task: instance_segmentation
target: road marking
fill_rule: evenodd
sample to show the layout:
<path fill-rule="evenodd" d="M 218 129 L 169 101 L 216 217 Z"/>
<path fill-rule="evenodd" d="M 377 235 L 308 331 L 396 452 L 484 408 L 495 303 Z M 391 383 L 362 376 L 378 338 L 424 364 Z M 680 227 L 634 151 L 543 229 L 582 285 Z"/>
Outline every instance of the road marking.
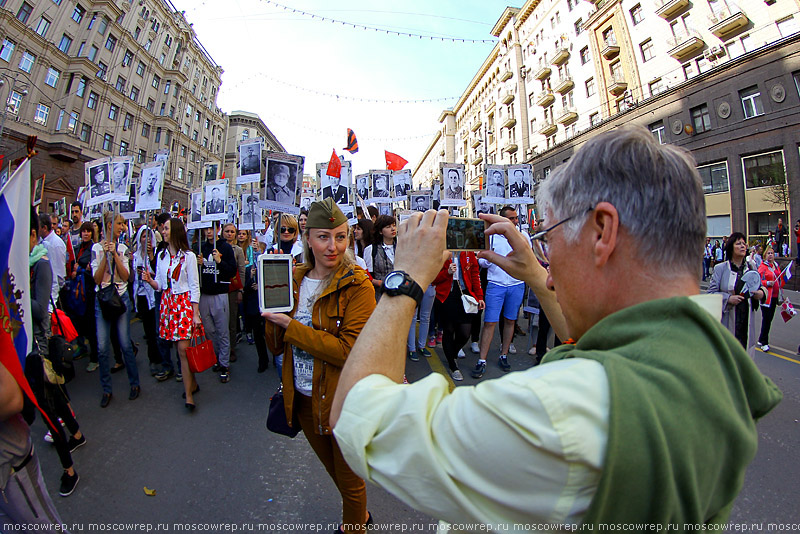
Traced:
<path fill-rule="evenodd" d="M 431 358 L 424 358 L 428 363 L 432 371 L 443 375 L 448 382 L 450 393 L 455 389 L 455 384 L 451 377 L 449 372 L 445 368 L 441 360 L 437 351 L 430 347 L 427 348 L 431 353 Z"/>
<path fill-rule="evenodd" d="M 762 353 L 766 354 L 792 362 L 796 364 L 800 364 L 800 360 L 799 360 L 778 354 L 771 351 L 764 351 L 760 349 L 759 349 Z M 780 347 L 777 347 L 778 349 L 791 353 L 791 351 L 789 351 Z"/>

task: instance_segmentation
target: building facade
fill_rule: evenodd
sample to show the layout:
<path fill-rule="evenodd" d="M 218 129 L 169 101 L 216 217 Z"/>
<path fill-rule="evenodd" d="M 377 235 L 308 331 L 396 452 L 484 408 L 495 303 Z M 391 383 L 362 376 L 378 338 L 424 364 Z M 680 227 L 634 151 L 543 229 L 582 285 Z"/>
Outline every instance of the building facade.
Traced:
<path fill-rule="evenodd" d="M 257 114 L 244 111 L 233 111 L 230 115 L 226 115 L 226 128 L 224 148 L 224 162 L 223 167 L 226 178 L 230 178 L 229 189 L 232 194 L 235 186 L 235 177 L 239 175 L 238 167 L 239 163 L 239 157 L 238 146 L 241 141 L 258 138 L 264 138 L 264 150 L 276 152 L 286 152 L 285 148 Z"/>
<path fill-rule="evenodd" d="M 223 71 L 201 44 L 186 17 L 167 0 L 121 0 L 68 2 L 63 0 L 0 0 L 0 97 L 6 98 L 0 149 L 9 161 L 19 155 L 28 135 L 37 135 L 39 155 L 31 162 L 34 176 L 46 175 L 44 203 L 49 204 L 64 197 L 74 201 L 78 187 L 84 184 L 84 163 L 100 157 L 126 155 L 135 157 L 134 177 L 138 177 L 141 165 L 154 159 L 156 152 L 170 151 L 162 204 L 169 207 L 176 201 L 185 206 L 189 189 L 200 181 L 204 163 L 223 160 L 225 119 L 216 102 Z"/>

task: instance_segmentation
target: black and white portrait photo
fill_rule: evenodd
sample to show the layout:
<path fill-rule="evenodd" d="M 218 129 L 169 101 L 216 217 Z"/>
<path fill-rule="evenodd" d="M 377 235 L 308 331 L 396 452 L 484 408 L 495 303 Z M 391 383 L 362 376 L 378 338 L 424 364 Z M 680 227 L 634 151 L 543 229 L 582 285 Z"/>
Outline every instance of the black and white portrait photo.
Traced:
<path fill-rule="evenodd" d="M 380 216 L 381 215 L 393 216 L 393 208 L 391 204 L 379 204 L 378 207 Z"/>
<path fill-rule="evenodd" d="M 263 218 L 262 215 L 262 209 L 259 205 L 259 198 L 255 195 L 246 194 L 242 198 L 242 207 L 239 225 L 245 229 L 252 229 L 252 225 L 254 222 L 261 223 Z"/>
<path fill-rule="evenodd" d="M 411 170 L 402 170 L 400 171 L 396 171 L 392 173 L 392 178 L 395 197 L 406 197 L 411 189 Z"/>
<path fill-rule="evenodd" d="M 484 201 L 482 193 L 479 191 L 473 191 L 472 195 L 474 211 L 476 217 L 482 213 L 491 214 L 495 214 L 495 206 L 492 204 Z"/>
<path fill-rule="evenodd" d="M 113 190 L 116 196 L 116 200 L 122 202 L 129 198 L 129 180 L 132 169 L 132 160 L 130 161 L 118 160 L 120 161 L 113 160 L 110 165 L 112 172 L 112 176 Z"/>
<path fill-rule="evenodd" d="M 355 177 L 356 194 L 363 200 L 367 200 L 369 197 L 369 174 L 360 174 Z"/>
<path fill-rule="evenodd" d="M 256 140 L 239 145 L 239 176 L 237 179 L 237 184 L 242 184 L 259 182 L 261 174 L 261 159 L 262 145 L 260 140 Z"/>
<path fill-rule="evenodd" d="M 111 185 L 110 171 L 108 161 L 93 166 L 89 168 L 89 180 L 90 194 L 93 204 L 110 200 L 113 195 Z"/>
<path fill-rule="evenodd" d="M 486 186 L 485 189 L 484 196 L 488 201 L 496 203 L 502 203 L 505 196 L 505 178 L 506 176 L 505 169 L 501 166 L 488 165 L 486 170 L 487 174 Z"/>
<path fill-rule="evenodd" d="M 410 196 L 410 209 L 416 211 L 422 212 L 426 211 L 431 208 L 431 195 L 428 193 L 422 193 L 416 194 L 412 192 Z"/>
<path fill-rule="evenodd" d="M 237 200 L 230 200 L 226 206 L 226 210 L 227 216 L 225 220 L 225 224 L 236 224 L 236 220 L 239 214 L 238 209 Z"/>
<path fill-rule="evenodd" d="M 312 202 L 316 199 L 312 196 L 302 196 L 300 202 L 300 206 L 301 210 L 309 210 Z"/>
<path fill-rule="evenodd" d="M 136 205 L 136 211 L 141 212 L 161 209 L 161 202 L 163 170 L 163 162 L 152 162 L 143 166 L 140 178 L 140 182 Z"/>
<path fill-rule="evenodd" d="M 371 197 L 374 199 L 388 199 L 390 195 L 389 185 L 390 171 L 382 171 L 380 172 L 372 172 L 372 193 Z"/>
<path fill-rule="evenodd" d="M 216 215 L 225 213 L 225 193 L 220 185 L 215 185 L 206 187 L 207 196 L 206 201 L 206 215 Z"/>
<path fill-rule="evenodd" d="M 139 216 L 135 209 L 136 193 L 136 189 L 134 184 L 130 184 L 128 190 L 128 195 L 126 200 L 119 203 L 119 212 L 127 219 L 133 219 Z"/>
<path fill-rule="evenodd" d="M 37 206 L 42 203 L 44 183 L 45 178 L 44 175 L 34 180 L 34 188 L 32 198 L 32 205 Z"/>
<path fill-rule="evenodd" d="M 265 198 L 269 201 L 273 201 L 285 205 L 294 205 L 296 192 L 296 177 L 297 167 L 290 163 L 270 160 L 268 163 L 266 190 Z"/>
<path fill-rule="evenodd" d="M 191 202 L 189 222 L 194 223 L 201 222 L 202 218 L 203 191 L 196 191 L 191 194 Z"/>
<path fill-rule="evenodd" d="M 322 199 L 333 198 L 335 203 L 338 205 L 344 205 L 349 204 L 349 192 L 346 182 L 344 185 L 341 177 L 329 176 L 323 173 L 321 178 L 322 190 Z"/>
<path fill-rule="evenodd" d="M 464 195 L 464 190 L 463 177 L 457 168 L 447 168 L 445 174 L 445 183 L 444 198 L 450 200 L 463 199 Z"/>
<path fill-rule="evenodd" d="M 529 165 L 521 165 L 519 166 L 512 166 L 508 167 L 509 192 L 509 198 L 513 200 L 517 200 L 522 203 L 527 203 L 532 202 L 531 195 L 531 170 Z"/>
<path fill-rule="evenodd" d="M 210 163 L 205 165 L 204 172 L 204 182 L 216 181 L 219 177 L 219 163 Z"/>

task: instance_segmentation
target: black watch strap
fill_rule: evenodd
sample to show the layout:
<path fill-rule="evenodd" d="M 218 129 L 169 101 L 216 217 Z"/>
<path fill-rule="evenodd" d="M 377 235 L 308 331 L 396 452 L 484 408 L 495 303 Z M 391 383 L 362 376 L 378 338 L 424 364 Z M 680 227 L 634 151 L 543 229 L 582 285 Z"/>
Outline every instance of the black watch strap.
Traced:
<path fill-rule="evenodd" d="M 397 270 L 391 272 L 384 278 L 384 282 L 392 275 L 402 275 L 402 282 L 398 287 L 390 288 L 386 288 L 384 284 L 384 292 L 390 296 L 406 295 L 414 299 L 419 307 L 420 306 L 424 295 L 424 292 L 417 282 L 409 275 L 404 271 Z"/>

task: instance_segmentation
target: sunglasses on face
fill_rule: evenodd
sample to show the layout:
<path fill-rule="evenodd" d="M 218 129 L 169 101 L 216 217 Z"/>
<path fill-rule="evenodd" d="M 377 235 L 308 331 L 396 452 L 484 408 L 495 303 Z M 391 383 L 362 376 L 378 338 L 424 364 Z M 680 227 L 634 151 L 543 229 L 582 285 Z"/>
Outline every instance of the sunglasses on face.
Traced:
<path fill-rule="evenodd" d="M 294 234 L 296 230 L 294 228 L 290 227 L 281 227 L 280 229 L 281 233 L 287 233 Z"/>

